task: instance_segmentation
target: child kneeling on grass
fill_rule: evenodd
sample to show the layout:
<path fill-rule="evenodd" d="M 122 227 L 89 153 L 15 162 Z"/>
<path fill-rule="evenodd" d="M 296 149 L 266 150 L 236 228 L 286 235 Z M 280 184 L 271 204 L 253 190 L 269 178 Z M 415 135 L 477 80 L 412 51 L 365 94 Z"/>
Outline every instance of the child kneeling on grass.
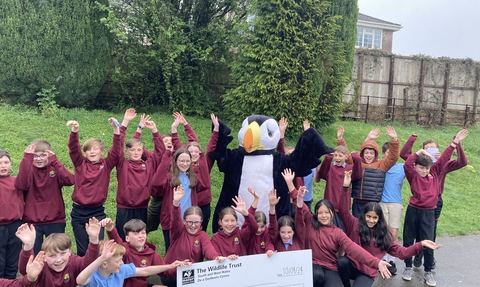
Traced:
<path fill-rule="evenodd" d="M 122 258 L 126 251 L 125 247 L 114 242 L 114 240 L 110 240 L 101 242 L 101 255 L 77 276 L 76 283 L 81 286 L 89 285 L 90 287 L 105 286 L 122 286 L 125 278 L 141 276 L 148 276 L 160 273 L 179 266 L 192 265 L 187 260 L 183 261 L 176 261 L 168 265 L 162 265 L 150 266 L 142 268 L 137 268 L 133 263 L 127 264 L 123 264 Z M 161 285 L 153 285 L 157 287 Z"/>

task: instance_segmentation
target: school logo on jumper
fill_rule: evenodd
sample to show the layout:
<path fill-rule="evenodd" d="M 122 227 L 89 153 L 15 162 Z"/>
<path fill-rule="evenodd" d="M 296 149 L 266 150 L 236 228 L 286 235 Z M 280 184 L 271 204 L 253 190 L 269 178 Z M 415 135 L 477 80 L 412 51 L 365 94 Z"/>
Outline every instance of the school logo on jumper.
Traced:
<path fill-rule="evenodd" d="M 64 283 L 69 282 L 70 281 L 70 277 L 68 273 L 67 272 L 64 276 Z"/>
<path fill-rule="evenodd" d="M 182 285 L 194 284 L 195 282 L 194 269 L 189 269 L 191 270 L 186 270 L 182 271 Z"/>
<path fill-rule="evenodd" d="M 49 172 L 49 176 L 51 177 L 55 177 L 55 172 L 56 171 L 52 170 Z"/>
<path fill-rule="evenodd" d="M 235 244 L 239 244 L 239 238 L 237 237 L 235 237 L 234 242 Z"/>
<path fill-rule="evenodd" d="M 103 169 L 104 167 L 104 165 L 100 165 L 99 168 L 99 169 Z"/>
<path fill-rule="evenodd" d="M 260 243 L 260 247 L 263 249 L 265 249 L 265 242 L 263 241 Z"/>
<path fill-rule="evenodd" d="M 199 247 L 199 240 L 198 239 L 194 241 L 194 247 Z"/>
<path fill-rule="evenodd" d="M 147 265 L 147 260 L 146 259 L 142 259 L 140 263 L 141 268 L 142 267 L 146 267 Z"/>
<path fill-rule="evenodd" d="M 143 162 L 141 168 L 142 166 L 142 170 L 146 170 L 146 166 Z"/>

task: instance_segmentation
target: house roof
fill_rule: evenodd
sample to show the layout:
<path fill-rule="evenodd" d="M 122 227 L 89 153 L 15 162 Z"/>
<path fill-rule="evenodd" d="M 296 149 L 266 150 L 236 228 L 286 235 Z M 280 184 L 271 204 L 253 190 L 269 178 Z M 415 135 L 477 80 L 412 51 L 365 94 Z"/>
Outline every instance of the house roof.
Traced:
<path fill-rule="evenodd" d="M 375 28 L 381 28 L 381 29 L 397 31 L 404 27 L 399 24 L 395 23 L 376 18 L 365 14 L 359 13 L 358 16 L 358 20 L 357 25 L 360 26 Z"/>

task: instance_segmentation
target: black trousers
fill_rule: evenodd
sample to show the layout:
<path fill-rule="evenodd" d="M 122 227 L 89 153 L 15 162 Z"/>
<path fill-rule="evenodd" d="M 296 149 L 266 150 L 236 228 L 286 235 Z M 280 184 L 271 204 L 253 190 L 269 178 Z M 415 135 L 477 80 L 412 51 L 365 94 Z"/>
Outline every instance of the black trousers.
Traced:
<path fill-rule="evenodd" d="M 419 241 L 424 240 L 434 240 L 435 216 L 435 210 L 423 210 L 413 207 L 409 205 L 407 209 L 404 222 L 403 239 L 403 246 L 408 247 L 414 244 L 415 240 Z M 432 270 L 434 260 L 433 255 L 433 250 L 428 248 L 424 250 L 424 256 L 425 260 L 424 265 L 424 269 L 427 273 Z M 404 260 L 406 267 L 412 267 L 412 258 L 408 258 Z"/>
<path fill-rule="evenodd" d="M 158 230 L 158 228 L 160 224 L 160 215 L 163 199 L 156 199 L 152 197 L 150 201 L 149 205 L 147 209 L 147 222 L 146 220 L 147 228 L 147 233 Z"/>
<path fill-rule="evenodd" d="M 341 278 L 344 287 L 352 287 L 350 280 L 354 280 L 353 287 L 370 287 L 374 284 L 374 279 L 358 271 L 351 263 L 349 259 L 345 256 L 339 256 L 337 264 L 338 268 L 338 272 Z"/>
<path fill-rule="evenodd" d="M 44 237 L 48 237 L 50 234 L 55 233 L 65 233 L 65 231 L 66 223 L 52 223 L 50 224 L 40 224 L 34 225 L 36 233 L 36 236 L 34 246 L 34 252 L 35 256 L 39 252 L 41 251 L 41 247 L 43 243 Z"/>
<path fill-rule="evenodd" d="M 316 287 L 343 287 L 342 282 L 338 272 L 330 270 L 319 265 L 315 264 L 312 265 L 313 281 L 313 286 Z"/>
<path fill-rule="evenodd" d="M 89 220 L 90 218 L 94 217 L 98 220 L 106 219 L 106 216 L 103 205 L 99 207 L 90 208 L 74 204 L 73 203 L 71 214 L 71 222 L 76 244 L 77 250 L 77 255 L 84 256 L 88 247 L 89 241 L 89 237 L 85 229 L 85 225 Z M 99 236 L 99 240 L 103 240 L 104 236 L 104 229 L 102 226 Z"/>
<path fill-rule="evenodd" d="M 208 204 L 201 206 L 200 205 L 200 210 L 201 208 L 203 214 L 202 229 L 203 231 L 207 232 L 207 230 L 211 214 L 211 207 L 209 202 Z"/>
<path fill-rule="evenodd" d="M 123 227 L 124 227 L 125 223 L 126 223 L 132 219 L 137 219 L 142 220 L 145 224 L 147 221 L 147 209 L 145 208 L 135 209 L 117 208 L 117 210 L 115 222 L 115 226 L 117 230 L 119 235 L 122 239 L 124 242 L 125 240 L 125 235 Z"/>
<path fill-rule="evenodd" d="M 10 224 L 0 225 L 0 278 L 12 279 L 16 279 L 18 265 L 19 255 L 22 248 L 22 242 L 15 234 L 18 228 L 22 223 L 20 220 L 18 220 Z"/>

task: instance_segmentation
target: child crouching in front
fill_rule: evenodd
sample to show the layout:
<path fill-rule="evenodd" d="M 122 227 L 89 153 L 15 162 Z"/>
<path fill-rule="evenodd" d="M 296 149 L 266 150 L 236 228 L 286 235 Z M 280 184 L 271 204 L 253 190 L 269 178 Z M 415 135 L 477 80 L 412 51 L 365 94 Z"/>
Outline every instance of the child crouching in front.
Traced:
<path fill-rule="evenodd" d="M 103 287 L 112 286 L 123 286 L 124 279 L 139 276 L 148 276 L 160 273 L 175 267 L 190 264 L 186 261 L 175 261 L 174 263 L 167 265 L 162 265 L 150 266 L 142 268 L 136 268 L 133 263 L 127 264 L 123 264 L 122 258 L 126 251 L 125 247 L 114 242 L 114 240 L 100 242 L 101 255 L 78 275 L 76 282 L 78 285 L 83 286 L 89 284 L 90 287 L 95 287 L 99 286 Z"/>

